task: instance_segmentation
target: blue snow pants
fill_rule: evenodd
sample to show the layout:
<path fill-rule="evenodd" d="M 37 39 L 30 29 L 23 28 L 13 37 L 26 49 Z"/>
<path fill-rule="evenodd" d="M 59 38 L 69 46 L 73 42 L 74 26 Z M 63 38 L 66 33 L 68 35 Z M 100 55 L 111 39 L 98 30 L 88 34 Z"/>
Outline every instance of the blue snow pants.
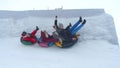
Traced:
<path fill-rule="evenodd" d="M 83 24 L 78 20 L 70 29 L 70 30 L 73 36 L 74 35 L 75 35 L 76 32 L 81 29 L 84 25 L 85 24 Z"/>

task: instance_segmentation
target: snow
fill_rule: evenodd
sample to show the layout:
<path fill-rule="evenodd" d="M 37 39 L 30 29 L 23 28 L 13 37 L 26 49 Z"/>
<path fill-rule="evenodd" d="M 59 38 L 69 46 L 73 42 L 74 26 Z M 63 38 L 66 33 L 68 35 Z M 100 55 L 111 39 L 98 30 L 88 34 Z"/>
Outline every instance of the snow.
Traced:
<path fill-rule="evenodd" d="M 84 14 L 83 19 L 84 17 L 87 21 L 86 25 L 78 32 L 82 36 L 80 36 L 78 41 L 73 47 L 65 49 L 59 48 L 55 46 L 50 47 L 46 48 L 41 47 L 37 44 L 36 44 L 32 46 L 26 46 L 20 43 L 20 36 L 21 32 L 25 30 L 25 31 L 30 32 L 35 29 L 35 26 L 38 25 L 41 31 L 42 30 L 47 30 L 50 34 L 55 30 L 52 28 L 54 20 L 54 16 L 48 17 L 31 16 L 19 18 L 15 19 L 17 18 L 10 17 L 0 18 L 1 25 L 0 26 L 0 32 L 1 30 L 0 38 L 1 36 L 0 43 L 1 41 L 0 48 L 0 68 L 119 68 L 120 66 L 120 49 L 118 45 L 118 42 L 114 25 L 114 22 L 111 16 L 103 12 L 98 14 L 97 11 L 99 10 L 96 10 L 94 15 L 92 16 L 87 15 L 90 11 L 84 13 L 82 12 Z M 60 17 L 58 16 L 59 23 L 60 22 L 65 24 L 65 27 L 70 21 L 73 25 L 78 19 L 78 17 Z M 40 31 L 37 32 L 37 37 L 41 36 L 40 35 Z"/>
<path fill-rule="evenodd" d="M 113 67 L 118 68 L 120 67 L 119 62 L 120 64 L 120 50 L 117 45 L 113 45 L 106 41 L 102 40 L 91 40 L 80 42 L 79 42 L 74 46 L 72 48 L 64 49 L 59 48 L 55 46 L 47 48 L 45 48 L 41 47 L 36 44 L 32 46 L 26 46 L 22 44 L 19 42 L 19 38 L 7 38 L 5 39 L 1 39 L 0 42 L 1 40 L 0 57 L 0 68 L 22 68 L 42 68 L 81 68 L 79 67 L 86 68 L 115 68 Z"/>

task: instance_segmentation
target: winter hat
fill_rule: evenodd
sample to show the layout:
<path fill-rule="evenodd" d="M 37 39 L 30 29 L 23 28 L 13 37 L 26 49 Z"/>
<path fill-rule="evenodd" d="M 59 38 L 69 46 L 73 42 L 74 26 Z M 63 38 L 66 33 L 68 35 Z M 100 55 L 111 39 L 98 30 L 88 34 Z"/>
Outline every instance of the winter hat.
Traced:
<path fill-rule="evenodd" d="M 22 36 L 24 36 L 28 33 L 24 31 L 23 31 L 22 34 Z"/>
<path fill-rule="evenodd" d="M 60 22 L 58 27 L 60 28 L 63 28 L 63 24 L 61 23 Z"/>

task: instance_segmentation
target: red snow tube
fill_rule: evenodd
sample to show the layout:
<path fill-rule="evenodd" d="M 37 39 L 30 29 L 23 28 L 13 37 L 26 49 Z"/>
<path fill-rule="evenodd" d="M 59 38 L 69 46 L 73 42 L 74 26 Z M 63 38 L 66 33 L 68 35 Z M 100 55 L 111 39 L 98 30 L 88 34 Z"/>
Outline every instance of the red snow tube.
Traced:
<path fill-rule="evenodd" d="M 27 41 L 23 40 L 22 36 L 20 39 L 20 40 L 22 44 L 27 45 L 29 45 L 36 44 L 31 42 L 32 41 Z M 36 41 L 37 43 L 37 38 L 35 36 L 34 38 Z"/>

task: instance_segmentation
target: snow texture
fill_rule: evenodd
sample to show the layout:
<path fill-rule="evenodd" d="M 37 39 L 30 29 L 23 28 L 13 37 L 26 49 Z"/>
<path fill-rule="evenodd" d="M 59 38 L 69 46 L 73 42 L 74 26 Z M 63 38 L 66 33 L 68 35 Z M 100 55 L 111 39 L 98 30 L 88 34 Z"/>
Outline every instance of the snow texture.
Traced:
<path fill-rule="evenodd" d="M 114 44 L 118 44 L 118 39 L 116 33 L 113 17 L 108 14 L 105 13 L 103 9 L 76 9 L 72 10 L 72 9 L 70 10 L 42 10 L 20 11 L 0 11 L 0 21 L 1 23 L 0 28 L 1 33 L 0 36 L 1 38 L 8 37 L 19 37 L 22 31 L 26 31 L 30 32 L 36 27 L 34 26 L 39 26 L 40 30 L 46 30 L 50 33 L 54 31 L 54 29 L 52 27 L 54 23 L 54 18 L 56 14 L 58 17 L 58 21 L 62 23 L 66 26 L 67 25 L 71 22 L 73 24 L 78 21 L 80 15 L 81 17 L 82 15 L 83 19 L 86 19 L 87 21 L 86 25 L 78 32 L 81 36 L 79 41 L 94 40 L 107 40 L 112 43 Z M 37 36 L 40 36 L 40 33 L 38 32 Z"/>
<path fill-rule="evenodd" d="M 0 68 L 120 68 L 120 48 L 117 46 L 118 42 L 115 29 L 114 24 L 113 18 L 109 15 L 105 13 L 103 9 L 83 9 L 79 10 L 55 10 L 27 11 L 0 11 L 0 59 Z M 60 48 L 56 46 L 45 48 L 42 47 L 37 44 L 30 46 L 23 45 L 20 41 L 21 32 L 25 30 L 25 31 L 30 32 L 35 29 L 36 24 L 40 29 L 37 33 L 37 37 L 40 37 L 40 30 L 47 30 L 50 34 L 55 30 L 52 28 L 54 21 L 54 16 L 58 14 L 58 22 L 59 22 L 63 23 L 66 27 L 70 22 L 73 24 L 79 19 L 79 15 L 80 16 L 84 17 L 82 18 L 87 20 L 87 21 L 86 25 L 77 33 L 81 33 L 78 41 L 73 47 L 65 49 Z"/>
<path fill-rule="evenodd" d="M 104 40 L 92 40 L 84 41 L 80 42 L 80 41 L 76 43 L 73 47 L 65 49 L 59 48 L 55 46 L 54 46 L 47 48 L 40 47 L 38 44 L 36 44 L 32 46 L 26 46 L 20 43 L 18 36 L 17 38 L 6 38 L 0 39 L 1 43 L 0 48 L 0 68 L 120 68 L 120 50 L 118 46 L 110 44 L 110 43 Z"/>

